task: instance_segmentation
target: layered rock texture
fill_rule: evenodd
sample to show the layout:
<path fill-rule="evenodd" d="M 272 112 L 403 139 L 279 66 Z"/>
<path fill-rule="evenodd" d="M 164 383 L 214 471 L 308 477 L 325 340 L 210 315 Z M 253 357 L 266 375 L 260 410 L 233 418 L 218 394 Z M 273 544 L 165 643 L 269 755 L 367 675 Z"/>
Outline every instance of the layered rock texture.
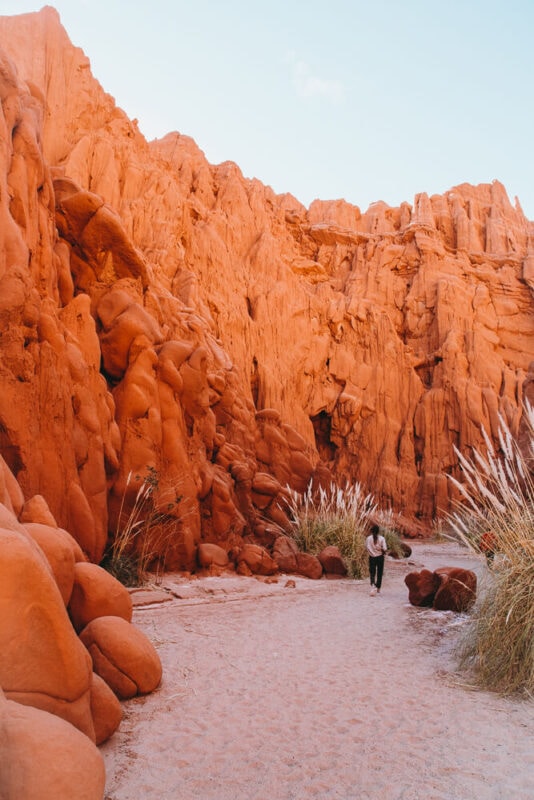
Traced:
<path fill-rule="evenodd" d="M 0 772 L 0 794 L 10 800 L 64 796 L 88 799 L 102 795 L 104 776 L 97 745 L 113 733 L 122 717 L 119 699 L 154 690 L 162 676 L 155 648 L 133 627 L 130 594 L 98 566 L 106 549 L 142 496 L 149 501 L 153 559 L 177 570 L 234 568 L 245 575 L 292 571 L 315 577 L 343 573 L 345 567 L 332 551 L 316 557 L 297 551 L 284 508 L 288 489 L 303 491 L 310 483 L 359 482 L 383 506 L 403 515 L 407 532 L 427 531 L 434 516 L 450 507 L 453 489 L 446 474 L 460 477 L 456 452 L 482 447 L 482 427 L 496 440 L 501 414 L 514 432 L 521 431 L 522 393 L 532 396 L 534 349 L 534 226 L 509 201 L 503 185 L 459 186 L 441 196 L 420 195 L 396 209 L 376 202 L 365 213 L 343 201 L 313 203 L 309 208 L 243 175 L 234 163 L 211 165 L 191 139 L 176 132 L 149 143 L 92 76 L 88 58 L 70 42 L 56 12 L 47 6 L 39 13 L 0 18 L 0 624 L 0 749 L 16 770 Z M 455 577 L 428 575 L 414 587 L 422 598 Z M 73 752 L 71 771 L 65 770 L 65 754 Z"/>
<path fill-rule="evenodd" d="M 92 76 L 87 57 L 71 44 L 55 10 L 45 7 L 40 13 L 0 18 L 2 128 L 0 158 L 0 450 L 26 497 L 43 496 L 57 524 L 71 533 L 89 559 L 97 563 L 146 477 L 152 476 L 153 502 L 173 528 L 164 548 L 168 567 L 194 570 L 201 542 L 217 544 L 234 558 L 245 543 L 266 545 L 272 556 L 275 539 L 287 526 L 283 500 L 287 485 L 300 491 L 312 480 L 359 481 L 381 504 L 428 530 L 433 517 L 450 506 L 452 488 L 446 473 L 459 475 L 454 447 L 466 452 L 482 445 L 481 425 L 495 438 L 501 413 L 515 432 L 520 424 L 523 384 L 534 355 L 534 229 L 517 204 L 513 208 L 502 185 L 458 186 L 442 196 L 421 195 L 397 209 L 377 202 L 364 213 L 343 201 L 315 202 L 307 210 L 292 195 L 277 195 L 258 181 L 245 179 L 234 163 L 211 165 L 191 139 L 176 132 L 149 143 Z"/>

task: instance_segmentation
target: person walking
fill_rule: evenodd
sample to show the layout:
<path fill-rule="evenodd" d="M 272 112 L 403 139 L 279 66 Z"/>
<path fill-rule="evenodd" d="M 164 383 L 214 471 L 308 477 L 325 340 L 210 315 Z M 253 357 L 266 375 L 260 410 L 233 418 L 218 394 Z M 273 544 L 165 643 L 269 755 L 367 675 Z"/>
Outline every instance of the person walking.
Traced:
<path fill-rule="evenodd" d="M 380 534 L 380 529 L 377 524 L 372 525 L 370 534 L 366 537 L 366 548 L 369 554 L 369 569 L 371 588 L 370 594 L 373 596 L 380 592 L 382 581 L 385 555 L 387 551 L 387 545 L 384 536 Z"/>

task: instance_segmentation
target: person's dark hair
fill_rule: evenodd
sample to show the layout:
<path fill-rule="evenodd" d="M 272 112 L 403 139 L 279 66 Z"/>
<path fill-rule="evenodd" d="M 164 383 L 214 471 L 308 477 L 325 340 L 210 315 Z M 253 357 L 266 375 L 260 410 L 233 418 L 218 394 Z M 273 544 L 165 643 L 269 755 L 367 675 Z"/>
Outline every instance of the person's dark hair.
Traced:
<path fill-rule="evenodd" d="M 371 534 L 373 535 L 373 539 L 375 543 L 376 543 L 380 528 L 378 525 L 374 524 L 371 528 Z"/>

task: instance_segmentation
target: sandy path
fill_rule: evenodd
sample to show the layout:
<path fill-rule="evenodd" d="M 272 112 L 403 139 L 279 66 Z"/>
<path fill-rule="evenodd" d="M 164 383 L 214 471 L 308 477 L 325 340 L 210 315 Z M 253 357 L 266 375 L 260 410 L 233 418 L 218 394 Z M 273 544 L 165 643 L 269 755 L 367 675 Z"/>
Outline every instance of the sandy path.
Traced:
<path fill-rule="evenodd" d="M 455 683 L 450 651 L 459 617 L 410 607 L 403 579 L 409 569 L 456 565 L 482 569 L 480 562 L 453 545 L 416 544 L 410 566 L 388 560 L 382 596 L 369 597 L 367 582 L 296 580 L 296 588 L 285 588 L 286 575 L 275 585 L 265 585 L 253 579 L 205 578 L 188 585 L 173 584 L 184 599 L 136 611 L 135 621 L 154 641 L 164 665 L 164 680 L 160 689 L 150 696 L 128 701 L 120 730 L 102 747 L 108 772 L 107 800 L 382 800 L 532 800 L 534 796 L 534 704 L 466 690 Z"/>

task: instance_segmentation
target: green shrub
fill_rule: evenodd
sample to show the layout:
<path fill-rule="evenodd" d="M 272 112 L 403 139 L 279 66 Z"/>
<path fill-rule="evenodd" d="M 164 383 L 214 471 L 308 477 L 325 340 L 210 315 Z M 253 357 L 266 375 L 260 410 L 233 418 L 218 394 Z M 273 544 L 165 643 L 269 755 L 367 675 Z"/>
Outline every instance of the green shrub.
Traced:
<path fill-rule="evenodd" d="M 463 498 L 449 519 L 454 535 L 474 552 L 483 553 L 482 541 L 484 533 L 491 532 L 495 557 L 488 559 L 489 571 L 480 586 L 477 600 L 460 647 L 461 665 L 471 668 L 476 684 L 503 694 L 518 692 L 534 696 L 534 486 L 527 459 L 501 418 L 498 455 L 486 434 L 487 455 L 475 452 L 472 461 L 457 453 L 465 478 L 465 485 L 451 478 Z M 531 407 L 526 405 L 525 414 L 532 427 L 534 416 Z M 531 448 L 534 452 L 534 439 L 531 435 Z"/>
<path fill-rule="evenodd" d="M 113 555 L 111 550 L 106 552 L 99 566 L 101 566 L 126 587 L 133 587 L 141 585 L 144 581 L 144 576 L 138 558 L 133 554 L 123 553 L 119 555 Z"/>
<path fill-rule="evenodd" d="M 365 537 L 369 524 L 369 520 L 376 512 L 376 505 L 371 495 L 365 495 L 360 485 L 357 483 L 342 489 L 332 482 L 328 489 L 319 488 L 315 493 L 310 482 L 305 493 L 301 495 L 289 489 L 285 510 L 289 517 L 292 525 L 292 535 L 300 550 L 316 555 L 327 546 L 334 545 L 338 547 L 348 571 L 349 577 L 362 578 L 368 574 L 368 560 L 365 545 Z"/>

